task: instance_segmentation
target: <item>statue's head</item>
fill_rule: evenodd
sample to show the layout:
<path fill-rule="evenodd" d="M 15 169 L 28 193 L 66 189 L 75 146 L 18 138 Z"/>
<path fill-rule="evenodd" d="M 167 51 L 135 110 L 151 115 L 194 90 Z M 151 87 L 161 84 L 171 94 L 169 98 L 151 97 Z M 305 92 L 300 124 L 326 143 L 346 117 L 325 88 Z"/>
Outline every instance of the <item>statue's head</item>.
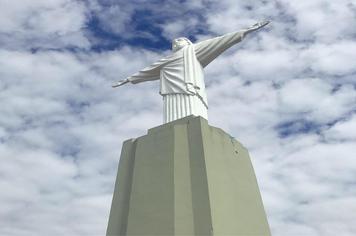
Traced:
<path fill-rule="evenodd" d="M 182 37 L 180 38 L 174 39 L 172 42 L 172 51 L 175 52 L 179 50 L 188 45 L 191 45 L 192 43 L 188 38 Z"/>

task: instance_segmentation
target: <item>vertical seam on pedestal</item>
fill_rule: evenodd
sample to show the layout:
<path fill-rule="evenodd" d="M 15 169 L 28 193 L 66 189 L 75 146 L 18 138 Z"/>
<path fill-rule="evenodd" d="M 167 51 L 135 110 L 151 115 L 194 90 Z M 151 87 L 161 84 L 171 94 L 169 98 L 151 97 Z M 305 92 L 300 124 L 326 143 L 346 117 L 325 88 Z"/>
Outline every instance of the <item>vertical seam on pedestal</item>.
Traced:
<path fill-rule="evenodd" d="M 205 160 L 204 142 L 202 132 L 203 132 L 201 118 L 197 117 L 191 122 L 187 123 L 188 129 L 188 133 L 189 155 L 191 171 L 191 179 L 192 183 L 191 185 L 192 189 L 193 213 L 193 218 L 195 222 L 198 217 L 199 219 L 199 215 L 194 208 L 194 204 L 200 199 L 195 199 L 194 195 L 195 191 L 193 181 L 194 176 L 195 176 L 193 172 L 195 168 L 195 167 L 192 163 L 194 160 L 194 158 L 199 158 L 199 156 L 196 156 L 192 155 L 193 148 L 195 148 L 196 147 L 192 146 L 193 139 L 191 129 L 195 126 L 193 125 L 198 123 L 199 128 L 197 126 L 199 132 L 201 143 L 201 147 L 202 154 L 201 161 L 203 165 L 202 168 L 202 174 L 204 175 L 202 179 L 205 180 L 202 184 L 200 179 L 200 184 L 206 185 L 201 187 L 206 189 L 205 195 L 207 199 L 207 206 L 205 206 L 208 212 L 209 216 L 209 222 L 205 222 L 210 225 L 208 225 L 209 230 L 209 234 L 208 235 L 213 235 L 212 224 L 211 208 L 210 205 L 209 190 Z M 199 228 L 198 230 L 195 223 L 194 225 L 194 230 L 196 235 L 203 235 L 199 231 Z M 205 235 L 207 235 L 207 232 L 204 234 Z"/>
<path fill-rule="evenodd" d="M 206 181 L 207 195 L 208 204 L 210 220 L 210 235 L 212 236 L 214 235 L 213 228 L 212 216 L 212 212 L 210 204 L 210 193 L 209 189 L 208 176 L 206 164 L 206 160 L 205 141 L 203 133 L 203 123 L 201 122 L 205 122 L 201 119 L 203 118 L 199 118 L 199 126 L 201 133 L 200 131 L 201 136 L 202 146 L 203 155 L 205 158 L 203 159 L 204 161 L 204 172 L 206 177 Z"/>

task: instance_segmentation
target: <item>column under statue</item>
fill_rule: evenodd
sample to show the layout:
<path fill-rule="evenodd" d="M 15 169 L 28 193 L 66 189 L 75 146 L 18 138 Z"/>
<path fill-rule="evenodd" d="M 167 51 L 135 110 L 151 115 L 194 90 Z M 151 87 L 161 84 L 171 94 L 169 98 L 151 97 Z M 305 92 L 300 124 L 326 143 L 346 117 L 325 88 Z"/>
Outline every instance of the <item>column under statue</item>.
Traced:
<path fill-rule="evenodd" d="M 164 58 L 124 80 L 117 82 L 113 87 L 120 86 L 129 82 L 134 83 L 160 79 L 160 92 L 164 101 L 164 124 L 149 129 L 146 135 L 126 140 L 123 144 L 116 179 L 106 236 L 150 236 L 154 235 L 175 236 L 221 236 L 225 235 L 262 236 L 271 236 L 270 231 L 257 181 L 247 149 L 230 135 L 221 129 L 209 125 L 207 111 L 208 105 L 204 82 L 203 68 L 228 48 L 239 42 L 249 33 L 261 28 L 270 22 L 266 21 L 254 25 L 250 28 L 193 44 L 186 38 L 174 39 L 172 46 L 173 54 Z"/>
<path fill-rule="evenodd" d="M 172 54 L 160 60 L 148 67 L 129 77 L 114 84 L 113 87 L 117 87 L 130 82 L 134 84 L 142 82 L 156 80 L 160 79 L 160 93 L 163 97 L 164 105 L 163 119 L 165 123 L 191 115 L 200 116 L 208 120 L 208 102 L 205 88 L 203 68 L 205 67 L 228 48 L 241 41 L 246 35 L 263 27 L 269 23 L 267 20 L 253 25 L 249 28 L 193 44 L 188 38 L 178 38 L 173 40 L 172 45 Z"/>

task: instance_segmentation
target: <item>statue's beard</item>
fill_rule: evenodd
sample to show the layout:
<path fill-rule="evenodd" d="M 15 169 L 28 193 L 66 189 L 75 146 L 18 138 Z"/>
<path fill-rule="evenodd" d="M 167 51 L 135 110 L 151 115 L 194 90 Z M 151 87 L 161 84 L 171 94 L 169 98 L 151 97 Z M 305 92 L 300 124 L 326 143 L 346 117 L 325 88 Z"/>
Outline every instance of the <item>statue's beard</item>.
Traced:
<path fill-rule="evenodd" d="M 186 46 L 188 46 L 188 44 L 183 44 L 185 45 L 173 45 L 172 51 L 173 50 L 174 52 L 178 51 Z"/>

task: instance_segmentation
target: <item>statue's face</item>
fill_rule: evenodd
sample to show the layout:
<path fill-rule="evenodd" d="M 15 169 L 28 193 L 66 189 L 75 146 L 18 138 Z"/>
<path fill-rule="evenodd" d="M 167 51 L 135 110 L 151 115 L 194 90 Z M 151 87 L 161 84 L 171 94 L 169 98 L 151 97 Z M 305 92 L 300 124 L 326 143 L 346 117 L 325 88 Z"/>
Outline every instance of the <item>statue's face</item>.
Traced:
<path fill-rule="evenodd" d="M 192 43 L 189 39 L 182 37 L 180 38 L 174 39 L 172 42 L 172 51 L 175 52 L 179 50 L 188 45 L 192 44 Z"/>

